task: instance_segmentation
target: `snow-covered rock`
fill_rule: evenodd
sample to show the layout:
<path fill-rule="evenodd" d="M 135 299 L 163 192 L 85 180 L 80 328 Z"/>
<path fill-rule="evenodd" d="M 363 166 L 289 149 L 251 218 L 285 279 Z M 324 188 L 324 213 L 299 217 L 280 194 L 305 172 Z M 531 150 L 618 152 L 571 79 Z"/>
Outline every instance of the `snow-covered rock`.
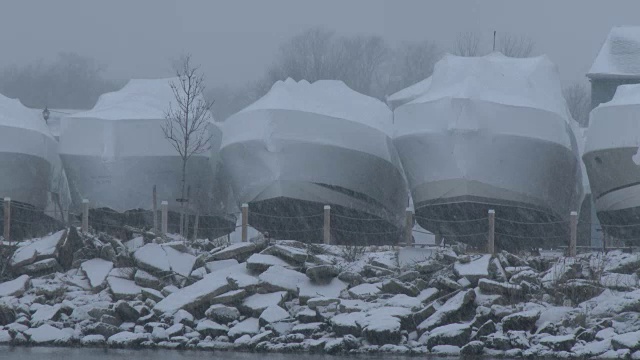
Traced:
<path fill-rule="evenodd" d="M 283 304 L 287 296 L 287 292 L 283 291 L 271 293 L 263 294 L 255 294 L 247 297 L 239 307 L 241 311 L 250 316 L 259 317 L 265 309 L 270 306 L 277 305 L 279 306 Z"/>
<path fill-rule="evenodd" d="M 284 309 L 277 305 L 271 305 L 264 310 L 260 316 L 259 319 L 260 326 L 265 326 L 272 323 L 282 321 L 289 318 L 290 314 Z"/>
<path fill-rule="evenodd" d="M 66 232 L 66 230 L 62 230 L 42 238 L 34 239 L 28 242 L 24 243 L 15 251 L 10 260 L 10 266 L 15 269 L 31 264 L 37 261 L 53 257 L 55 254 L 58 246 L 63 239 Z"/>
<path fill-rule="evenodd" d="M 441 345 L 451 345 L 460 347 L 466 344 L 469 340 L 471 333 L 471 327 L 467 324 L 452 323 L 435 328 L 429 332 L 426 338 L 426 346 L 431 349 L 436 346 Z"/>
<path fill-rule="evenodd" d="M 536 310 L 530 310 L 516 313 L 507 316 L 502 319 L 503 328 L 505 332 L 510 330 L 523 331 L 529 331 L 534 328 L 536 323 L 540 316 L 540 311 Z"/>
<path fill-rule="evenodd" d="M 247 269 L 252 271 L 261 272 L 266 271 L 270 267 L 275 265 L 280 266 L 286 268 L 290 268 L 290 265 L 285 261 L 277 257 L 272 255 L 262 254 L 253 254 L 247 259 L 246 263 Z"/>
<path fill-rule="evenodd" d="M 161 274 L 174 272 L 179 275 L 186 277 L 190 275 L 196 260 L 196 257 L 190 254 L 176 250 L 174 247 L 164 244 L 149 243 L 138 249 L 134 254 L 135 262 L 143 269 L 155 273 Z"/>
<path fill-rule="evenodd" d="M 104 336 L 98 334 L 95 334 L 91 335 L 87 335 L 81 338 L 80 343 L 81 345 L 86 346 L 97 346 L 102 345 L 106 343 L 106 340 Z"/>
<path fill-rule="evenodd" d="M 157 303 L 154 308 L 154 312 L 167 314 L 171 315 L 181 309 L 191 311 L 199 307 L 209 307 L 211 299 L 230 290 L 229 284 L 226 278 L 225 274 L 219 274 L 213 273 L 207 275 L 204 279 L 170 294 L 164 299 Z"/>
<path fill-rule="evenodd" d="M 473 257 L 470 262 L 464 263 L 457 261 L 454 265 L 454 271 L 458 277 L 463 277 L 468 279 L 473 284 L 477 284 L 480 279 L 489 277 L 489 265 L 492 257 L 489 253 L 484 255 L 478 255 Z"/>
<path fill-rule="evenodd" d="M 226 326 L 217 323 L 211 320 L 206 319 L 201 321 L 197 325 L 195 330 L 205 336 L 210 336 L 214 338 L 218 336 L 225 335 L 229 332 L 229 328 Z"/>
<path fill-rule="evenodd" d="M 350 295 L 354 298 L 359 299 L 366 299 L 371 298 L 381 293 L 380 287 L 383 283 L 376 283 L 372 284 L 367 283 L 358 285 L 349 289 L 348 291 Z"/>
<path fill-rule="evenodd" d="M 234 307 L 227 306 L 219 304 L 216 304 L 209 307 L 205 313 L 206 316 L 216 322 L 223 324 L 227 324 L 238 319 L 240 316 L 240 312 Z"/>
<path fill-rule="evenodd" d="M 57 321 L 61 313 L 61 307 L 60 303 L 52 306 L 48 305 L 44 305 L 38 308 L 38 309 L 31 317 L 30 323 L 32 327 L 37 327 L 45 324 L 50 321 Z"/>
<path fill-rule="evenodd" d="M 113 263 L 109 261 L 99 258 L 95 258 L 86 261 L 81 264 L 80 268 L 85 274 L 88 280 L 90 285 L 93 290 L 98 290 L 104 287 L 106 282 L 107 277 L 113 268 Z"/>
<path fill-rule="evenodd" d="M 209 273 L 212 273 L 218 270 L 226 269 L 235 266 L 239 264 L 237 260 L 235 259 L 228 259 L 224 260 L 221 260 L 206 262 L 205 267 Z"/>
<path fill-rule="evenodd" d="M 211 255 L 214 260 L 220 260 L 235 259 L 239 261 L 245 261 L 249 256 L 257 251 L 257 248 L 255 244 L 250 242 L 243 242 L 239 243 L 233 244 Z"/>
<path fill-rule="evenodd" d="M 262 251 L 262 254 L 274 255 L 280 258 L 293 264 L 303 264 L 310 258 L 306 250 L 296 247 L 280 244 L 276 244 L 278 245 L 271 246 L 266 249 Z"/>
<path fill-rule="evenodd" d="M 228 332 L 228 336 L 233 339 L 236 339 L 244 335 L 250 335 L 252 336 L 258 334 L 259 330 L 259 319 L 251 317 L 240 322 L 231 328 L 230 328 Z"/>
<path fill-rule="evenodd" d="M 59 329 L 47 324 L 35 328 L 31 328 L 23 333 L 29 337 L 29 341 L 35 344 L 42 345 L 51 345 L 49 344 L 63 345 L 68 344 L 71 340 L 72 336 L 69 332 Z"/>
<path fill-rule="evenodd" d="M 315 297 L 336 298 L 340 296 L 341 292 L 347 288 L 347 284 L 336 278 L 332 278 L 329 282 L 321 283 L 316 283 L 309 279 L 306 279 L 298 284 L 298 290 L 297 294 L 301 304 L 306 304 L 308 300 Z"/>
<path fill-rule="evenodd" d="M 416 327 L 419 334 L 429 331 L 437 327 L 459 320 L 467 313 L 468 313 L 475 299 L 475 294 L 474 290 L 469 290 L 465 291 L 461 291 L 444 303 L 441 307 L 437 309 L 435 313 L 422 322 Z"/>
<path fill-rule="evenodd" d="M 13 280 L 2 283 L 0 283 L 0 297 L 11 296 L 21 296 L 28 289 L 30 282 L 30 277 L 27 275 L 22 275 Z"/>
<path fill-rule="evenodd" d="M 162 287 L 162 283 L 159 278 L 143 270 L 139 269 L 135 273 L 134 277 L 134 281 L 138 286 L 160 290 Z"/>
<path fill-rule="evenodd" d="M 111 336 L 107 339 L 107 344 L 114 347 L 135 347 L 140 345 L 141 343 L 150 339 L 151 334 L 147 333 L 136 333 L 132 332 L 124 331 Z"/>
<path fill-rule="evenodd" d="M 385 314 L 374 316 L 369 316 L 364 319 L 360 320 L 359 324 L 362 326 L 362 333 L 364 337 L 369 343 L 377 345 L 392 344 L 398 344 L 401 340 L 402 337 L 401 332 L 401 323 L 399 318 Z"/>
<path fill-rule="evenodd" d="M 631 332 L 623 334 L 613 336 L 611 339 L 611 344 L 614 350 L 627 349 L 634 351 L 640 350 L 640 331 L 634 331 L 636 332 Z"/>
<path fill-rule="evenodd" d="M 131 299 L 135 298 L 139 294 L 140 294 L 142 289 L 133 281 L 117 277 L 113 277 L 109 276 L 111 277 L 107 277 L 107 283 L 115 299 Z"/>
<path fill-rule="evenodd" d="M 298 292 L 298 285 L 308 281 L 307 277 L 303 274 L 294 270 L 287 269 L 278 265 L 274 265 L 258 276 L 260 280 L 269 291 L 278 291 L 283 290 L 295 294 Z"/>

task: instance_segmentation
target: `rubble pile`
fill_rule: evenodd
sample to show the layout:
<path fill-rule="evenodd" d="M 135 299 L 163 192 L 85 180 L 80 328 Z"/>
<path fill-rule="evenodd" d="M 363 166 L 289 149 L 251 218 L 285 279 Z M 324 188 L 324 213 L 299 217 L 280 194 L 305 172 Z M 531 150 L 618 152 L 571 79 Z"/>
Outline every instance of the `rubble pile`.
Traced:
<path fill-rule="evenodd" d="M 582 254 L 577 257 L 516 255 L 505 252 L 496 255 L 466 254 L 462 246 L 414 248 L 370 247 L 355 259 L 347 255 L 355 253 L 341 246 L 309 245 L 294 241 L 269 242 L 259 237 L 250 242 L 218 247 L 193 247 L 187 242 L 146 236 L 124 242 L 104 234 L 84 235 L 72 228 L 19 244 L 8 262 L 13 278 L 0 284 L 0 344 L 253 351 L 257 352 L 384 353 L 524 357 L 640 358 L 640 287 L 638 283 L 640 256 L 619 252 Z"/>

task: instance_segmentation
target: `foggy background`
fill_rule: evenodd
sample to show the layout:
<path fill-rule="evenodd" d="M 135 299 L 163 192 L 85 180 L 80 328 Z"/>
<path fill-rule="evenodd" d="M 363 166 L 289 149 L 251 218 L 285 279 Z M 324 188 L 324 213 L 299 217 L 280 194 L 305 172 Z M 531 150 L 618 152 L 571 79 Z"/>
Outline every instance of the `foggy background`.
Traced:
<path fill-rule="evenodd" d="M 459 53 L 461 41 L 472 39 L 478 55 L 491 52 L 494 29 L 498 32 L 498 43 L 512 41 L 518 48 L 531 47 L 526 55 L 547 54 L 558 66 L 574 117 L 584 123 L 587 91 L 586 74 L 611 26 L 636 24 L 640 3 L 636 1 L 506 1 L 342 0 L 306 1 L 302 0 L 236 1 L 178 0 L 95 1 L 77 0 L 4 0 L 0 14 L 0 37 L 3 55 L 0 59 L 0 92 L 11 97 L 19 97 L 27 106 L 61 108 L 91 108 L 101 93 L 118 89 L 130 78 L 152 78 L 172 76 L 171 60 L 190 52 L 207 77 L 209 95 L 215 99 L 214 113 L 220 121 L 260 97 L 275 80 L 291 76 L 297 79 L 339 78 L 356 90 L 380 98 L 425 78 L 438 57 L 447 52 Z"/>

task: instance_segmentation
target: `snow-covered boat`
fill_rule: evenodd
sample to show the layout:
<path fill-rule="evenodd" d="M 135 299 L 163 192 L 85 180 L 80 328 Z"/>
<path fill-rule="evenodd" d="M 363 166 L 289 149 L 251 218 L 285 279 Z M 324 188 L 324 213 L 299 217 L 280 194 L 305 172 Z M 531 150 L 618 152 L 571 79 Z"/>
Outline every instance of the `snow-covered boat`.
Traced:
<path fill-rule="evenodd" d="M 182 160 L 163 132 L 162 127 L 165 121 L 165 113 L 175 99 L 169 83 L 178 79 L 135 79 L 128 82 L 121 90 L 102 95 L 92 110 L 75 113 L 63 119 L 60 126 L 60 154 L 68 175 L 74 202 L 78 206 L 82 199 L 88 199 L 92 209 L 105 208 L 120 213 L 152 209 L 152 190 L 156 185 L 158 206 L 161 201 L 168 201 L 170 213 L 180 210 Z M 187 185 L 190 189 L 190 201 L 187 206 L 192 214 L 196 212 L 205 217 L 200 220 L 201 226 L 217 230 L 211 236 L 227 233 L 233 229 L 235 221 L 224 214 L 226 196 L 219 195 L 222 186 L 218 183 L 219 175 L 217 171 L 218 152 L 222 136 L 221 129 L 212 122 L 208 126 L 211 133 L 211 153 L 194 154 L 187 163 Z"/>
<path fill-rule="evenodd" d="M 437 64 L 426 93 L 395 109 L 396 132 L 394 142 L 402 161 L 414 202 L 417 222 L 424 228 L 454 240 L 470 242 L 485 242 L 488 225 L 488 209 L 496 210 L 496 241 L 509 245 L 524 240 L 531 244 L 540 244 L 540 240 L 566 241 L 567 220 L 571 211 L 577 210 L 582 191 L 581 176 L 576 141 L 570 126 L 570 117 L 563 97 L 556 67 L 546 56 L 522 59 L 508 58 L 498 52 L 482 57 L 462 57 L 447 55 Z"/>
<path fill-rule="evenodd" d="M 221 151 L 225 172 L 229 174 L 238 203 L 249 203 L 249 223 L 258 230 L 269 233 L 271 237 L 321 242 L 324 205 L 331 205 L 332 237 L 337 243 L 385 243 L 397 241 L 401 235 L 407 198 L 406 186 L 401 165 L 391 139 L 392 113 L 384 103 L 351 90 L 341 81 L 322 80 L 312 83 L 288 79 L 276 82 L 268 93 L 253 104 L 226 120 L 224 127 L 224 137 Z"/>
<path fill-rule="evenodd" d="M 2 169 L 0 176 L 0 197 L 9 197 L 14 201 L 30 205 L 39 210 L 45 210 L 50 205 L 52 196 L 68 196 L 68 191 L 65 187 L 66 181 L 57 150 L 57 143 L 51 134 L 44 120 L 37 113 L 23 105 L 19 100 L 10 98 L 0 95 L 0 169 Z"/>
<path fill-rule="evenodd" d="M 640 85 L 619 85 L 612 100 L 601 104 L 592 111 L 590 117 L 590 125 L 583 160 L 586 166 L 592 192 L 598 217 L 606 233 L 622 240 L 640 240 L 640 121 Z"/>

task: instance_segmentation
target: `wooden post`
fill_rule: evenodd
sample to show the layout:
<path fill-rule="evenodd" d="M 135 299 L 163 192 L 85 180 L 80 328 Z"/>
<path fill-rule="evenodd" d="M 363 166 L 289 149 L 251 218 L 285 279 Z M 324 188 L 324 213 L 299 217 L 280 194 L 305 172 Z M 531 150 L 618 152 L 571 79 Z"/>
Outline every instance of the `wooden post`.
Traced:
<path fill-rule="evenodd" d="M 198 236 L 199 218 L 199 212 L 197 211 L 195 215 L 194 226 L 193 239 L 196 240 L 197 240 Z"/>
<path fill-rule="evenodd" d="M 166 201 L 162 201 L 161 204 L 161 227 L 162 227 L 161 231 L 164 236 L 168 233 L 168 202 Z"/>
<path fill-rule="evenodd" d="M 324 208 L 324 216 L 323 237 L 323 243 L 329 245 L 331 244 L 331 236 L 330 231 L 331 223 L 330 214 L 331 208 L 329 205 L 325 205 Z"/>
<path fill-rule="evenodd" d="M 10 243 L 11 241 L 10 235 L 11 219 L 11 200 L 9 197 L 5 197 L 4 200 L 4 232 L 3 237 L 4 235 L 4 240 Z"/>
<path fill-rule="evenodd" d="M 488 212 L 489 227 L 488 240 L 488 245 L 487 250 L 489 254 L 494 255 L 495 255 L 495 210 L 491 209 Z"/>
<path fill-rule="evenodd" d="M 413 211 L 408 206 L 406 209 L 405 240 L 405 245 L 408 246 L 412 246 L 413 244 L 413 238 L 412 234 L 413 226 Z"/>
<path fill-rule="evenodd" d="M 187 201 L 184 208 L 184 231 L 183 238 L 188 240 L 189 236 L 189 221 L 190 213 L 189 209 L 190 191 L 190 184 L 187 188 Z"/>
<path fill-rule="evenodd" d="M 158 230 L 158 222 L 157 201 L 157 194 L 156 185 L 153 186 L 152 199 L 153 219 L 153 232 L 157 234 Z"/>
<path fill-rule="evenodd" d="M 89 200 L 87 199 L 83 199 L 82 202 L 82 217 L 81 230 L 84 234 L 88 233 L 88 229 L 89 209 Z"/>
<path fill-rule="evenodd" d="M 570 214 L 570 233 L 569 252 L 569 256 L 574 258 L 577 254 L 577 232 L 578 216 L 576 211 L 572 211 Z"/>
<path fill-rule="evenodd" d="M 242 220 L 241 218 L 242 223 L 241 240 L 243 242 L 247 242 L 248 240 L 248 205 L 249 204 L 245 203 L 241 205 L 242 215 Z"/>

